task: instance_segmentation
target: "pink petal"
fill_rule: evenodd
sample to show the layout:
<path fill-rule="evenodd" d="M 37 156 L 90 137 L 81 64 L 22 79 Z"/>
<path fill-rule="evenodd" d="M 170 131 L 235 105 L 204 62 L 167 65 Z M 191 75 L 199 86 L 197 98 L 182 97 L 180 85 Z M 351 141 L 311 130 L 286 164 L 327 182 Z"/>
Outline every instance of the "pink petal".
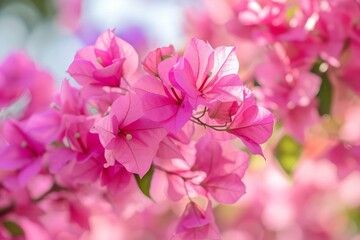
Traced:
<path fill-rule="evenodd" d="M 45 162 L 49 164 L 49 170 L 52 174 L 56 173 L 62 169 L 69 161 L 75 159 L 76 153 L 67 148 L 59 147 L 58 148 L 54 148 L 50 150 L 49 150 L 45 153 L 44 158 Z"/>
<path fill-rule="evenodd" d="M 18 177 L 18 181 L 20 186 L 24 186 L 27 184 L 31 177 L 35 176 L 36 174 L 40 172 L 42 165 L 42 163 L 41 158 L 39 158 L 32 161 L 32 162 L 20 171 Z"/>
<path fill-rule="evenodd" d="M 48 112 L 39 113 L 32 116 L 30 118 L 27 123 L 27 127 L 26 127 L 31 134 L 37 141 L 48 144 L 52 142 L 58 137 L 60 130 L 59 128 L 61 119 L 59 114 L 57 113 L 59 112 L 51 111 L 46 111 Z"/>
<path fill-rule="evenodd" d="M 193 73 L 194 79 L 198 80 L 197 81 L 197 84 L 201 84 L 213 66 L 214 56 L 212 56 L 214 51 L 212 47 L 208 44 L 201 40 L 194 38 L 193 38 L 190 43 L 187 47 L 184 53 L 184 57 L 191 67 Z"/>
<path fill-rule="evenodd" d="M 168 174 L 167 175 L 168 184 L 166 193 L 168 197 L 173 201 L 178 201 L 182 199 L 186 194 L 184 187 L 184 183 L 183 179 L 179 176 Z"/>
<path fill-rule="evenodd" d="M 194 74 L 191 68 L 191 66 L 189 62 L 184 58 L 180 58 L 178 62 L 174 65 L 173 72 L 173 77 L 170 73 L 170 81 L 175 88 L 181 89 L 191 98 L 196 99 L 200 94 L 196 87 L 196 79 L 194 78 Z"/>
<path fill-rule="evenodd" d="M 72 62 L 67 71 L 80 85 L 88 85 L 94 82 L 94 80 L 92 74 L 96 69 L 94 65 L 90 62 L 86 60 L 82 59 L 78 59 L 74 58 L 76 59 Z"/>
<path fill-rule="evenodd" d="M 173 56 L 175 57 L 168 58 L 159 63 L 158 67 L 158 71 L 160 78 L 165 84 L 166 85 L 171 85 L 170 79 L 169 78 L 169 74 L 173 67 L 178 61 L 178 56 Z"/>
<path fill-rule="evenodd" d="M 129 93 L 129 94 L 121 96 L 113 102 L 110 112 L 110 113 L 115 115 L 119 123 L 119 127 L 124 126 L 126 126 L 135 121 L 139 119 L 143 116 L 142 104 L 140 99 L 137 95 L 133 93 Z"/>
<path fill-rule="evenodd" d="M 174 116 L 176 113 L 179 107 L 177 102 L 170 98 L 162 95 L 154 94 L 149 92 L 144 94 L 142 100 L 144 113 L 146 117 L 154 121 L 155 121 L 159 122 L 164 121 Z"/>
<path fill-rule="evenodd" d="M 115 115 L 109 115 L 102 118 L 96 122 L 94 126 L 90 131 L 92 133 L 98 133 L 101 144 L 106 148 L 110 148 L 112 147 L 112 143 L 116 137 L 118 133 L 118 121 Z"/>
<path fill-rule="evenodd" d="M 238 74 L 239 68 L 239 63 L 236 54 L 235 48 L 233 47 L 219 47 L 215 49 L 214 54 L 214 65 L 212 69 L 212 76 L 217 77 L 215 78 L 219 79 L 227 75 L 234 74 Z"/>
<path fill-rule="evenodd" d="M 212 178 L 206 181 L 205 186 L 207 187 L 205 187 L 214 199 L 219 202 L 225 204 L 232 204 L 239 200 L 241 196 L 245 194 L 245 186 L 242 182 L 240 177 L 238 175 L 234 174 L 228 174 L 223 176 Z"/>
<path fill-rule="evenodd" d="M 33 161 L 33 156 L 30 152 L 23 148 L 19 146 L 13 145 L 9 145 L 11 146 L 6 146 L 1 149 L 0 150 L 0 157 L 1 155 L 0 164 L 0 169 L 7 170 L 14 170 L 19 169 L 25 166 Z"/>
<path fill-rule="evenodd" d="M 255 104 L 255 100 L 253 96 L 248 89 L 244 89 L 244 95 L 242 103 L 237 114 L 228 128 L 228 132 L 238 136 L 249 149 L 253 153 L 262 155 L 261 148 L 259 144 L 266 142 L 270 137 L 272 133 L 274 121 L 273 115 L 267 110 L 265 108 L 259 107 Z"/>
<path fill-rule="evenodd" d="M 130 135 L 132 139 L 127 139 L 126 137 L 122 136 L 117 137 L 114 150 L 114 154 L 117 161 L 119 162 L 130 172 L 139 174 L 141 178 L 146 174 L 149 169 L 158 149 L 160 143 L 167 134 L 166 130 L 157 126 L 154 122 L 145 119 L 141 119 L 128 126 L 124 129 L 122 129 L 125 133 Z"/>

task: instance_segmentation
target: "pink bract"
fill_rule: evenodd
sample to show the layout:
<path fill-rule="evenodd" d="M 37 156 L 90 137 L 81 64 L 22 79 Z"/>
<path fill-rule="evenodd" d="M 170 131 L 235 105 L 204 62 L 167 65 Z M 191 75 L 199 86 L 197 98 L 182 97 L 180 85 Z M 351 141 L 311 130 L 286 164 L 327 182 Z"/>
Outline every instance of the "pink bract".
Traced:
<path fill-rule="evenodd" d="M 38 68 L 32 60 L 23 52 L 14 52 L 9 55 L 0 66 L 0 108 L 8 107 L 18 101 L 22 101 L 26 103 L 23 107 L 21 103 L 17 103 L 18 109 L 20 105 L 19 113 L 15 114 L 15 116 L 20 116 L 23 120 L 29 117 L 34 113 L 46 110 L 48 107 L 55 91 L 55 86 L 52 78 L 50 74 Z"/>
<path fill-rule="evenodd" d="M 175 240 L 187 239 L 200 240 L 208 238 L 213 239 L 220 239 L 220 234 L 213 215 L 212 211 L 211 202 L 208 202 L 207 208 L 205 212 L 194 202 L 189 202 L 180 220 L 176 230 L 176 233 L 173 239 Z"/>
<path fill-rule="evenodd" d="M 131 45 L 116 36 L 113 31 L 108 30 L 99 36 L 94 46 L 88 46 L 78 51 L 74 60 L 69 67 L 68 72 L 77 82 L 84 86 L 89 86 L 100 87 L 104 86 L 113 87 L 117 87 L 126 86 L 131 80 L 132 75 L 135 73 L 138 67 L 138 55 Z"/>
<path fill-rule="evenodd" d="M 113 104 L 109 114 L 98 121 L 94 126 L 92 133 L 98 133 L 101 143 L 105 149 L 105 156 L 107 160 L 107 166 L 113 166 L 116 160 L 123 165 L 129 172 L 136 173 L 143 177 L 150 168 L 153 159 L 157 151 L 159 143 L 166 136 L 167 131 L 154 122 L 143 118 L 143 114 L 140 100 L 135 94 L 131 93 L 127 95 L 119 97 Z"/>

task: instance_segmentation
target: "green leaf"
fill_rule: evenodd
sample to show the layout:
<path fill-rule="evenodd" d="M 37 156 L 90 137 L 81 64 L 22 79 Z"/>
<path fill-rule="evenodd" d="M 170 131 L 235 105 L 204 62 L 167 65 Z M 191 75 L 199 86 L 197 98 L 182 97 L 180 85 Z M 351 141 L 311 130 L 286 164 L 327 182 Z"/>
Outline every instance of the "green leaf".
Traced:
<path fill-rule="evenodd" d="M 356 228 L 357 232 L 360 232 L 360 209 L 349 209 L 348 211 L 347 209 L 347 214 L 351 221 L 354 225 Z"/>
<path fill-rule="evenodd" d="M 150 193 L 150 189 L 152 177 L 154 172 L 154 168 L 152 165 L 150 169 L 143 177 L 144 178 L 140 178 L 140 176 L 136 174 L 134 174 L 138 185 L 140 189 L 143 193 L 145 195 L 151 199 Z"/>
<path fill-rule="evenodd" d="M 301 145 L 294 140 L 294 139 L 287 135 L 285 135 L 279 142 L 275 149 L 275 155 L 279 163 L 283 169 L 287 174 L 291 175 L 293 172 L 299 159 L 301 152 Z"/>
<path fill-rule="evenodd" d="M 319 92 L 318 91 L 317 97 L 319 101 L 318 111 L 320 115 L 330 114 L 331 103 L 332 101 L 332 94 L 333 92 L 331 83 L 330 83 L 328 75 L 326 69 L 325 71 L 321 69 L 321 66 L 325 66 L 322 64 L 327 64 L 322 61 L 317 61 L 314 65 L 311 71 L 316 74 L 320 77 L 322 81 Z"/>
<path fill-rule="evenodd" d="M 23 236 L 25 235 L 23 230 L 18 224 L 14 222 L 9 220 L 6 220 L 2 222 L 3 226 L 10 232 L 12 236 L 17 237 Z"/>
<path fill-rule="evenodd" d="M 55 2 L 54 1 L 44 0 L 31 0 L 28 2 L 32 2 L 38 9 L 44 18 L 49 18 L 53 17 L 56 13 L 57 9 L 56 10 Z"/>

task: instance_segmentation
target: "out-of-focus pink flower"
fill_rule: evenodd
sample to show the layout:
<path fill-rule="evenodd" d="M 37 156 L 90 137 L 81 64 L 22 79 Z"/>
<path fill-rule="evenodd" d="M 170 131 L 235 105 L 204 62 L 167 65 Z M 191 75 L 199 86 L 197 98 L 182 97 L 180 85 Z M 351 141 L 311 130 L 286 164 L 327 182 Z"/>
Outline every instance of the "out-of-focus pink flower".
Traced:
<path fill-rule="evenodd" d="M 221 239 L 212 211 L 212 205 L 209 200 L 205 213 L 196 203 L 192 202 L 188 203 L 184 212 L 181 218 L 177 227 L 175 235 L 172 239 L 180 240 L 184 239 L 199 240 L 210 238 L 211 239 Z"/>
<path fill-rule="evenodd" d="M 351 43 L 350 43 L 348 47 L 343 54 L 341 64 L 341 68 L 338 69 L 338 76 L 340 79 L 342 81 L 352 88 L 359 96 L 360 94 L 360 82 L 358 78 L 357 77 L 360 73 L 360 65 L 359 61 L 356 60 L 360 53 L 360 44 L 353 42 Z"/>
<path fill-rule="evenodd" d="M 23 52 L 14 52 L 8 56 L 0 66 L 0 108 L 7 107 L 14 103 L 21 98 L 25 98 L 25 106 L 20 110 L 20 114 L 16 114 L 23 119 L 27 118 L 36 112 L 46 110 L 49 105 L 55 90 L 55 86 L 51 75 L 40 69 L 38 69 L 34 62 Z"/>
<path fill-rule="evenodd" d="M 245 1 L 237 1 L 232 4 L 232 8 L 235 13 L 236 17 L 230 21 L 228 23 L 229 30 L 235 34 L 241 37 L 249 38 L 256 41 L 260 44 L 267 44 L 278 40 L 297 41 L 306 39 L 307 33 L 304 26 L 308 17 L 301 5 L 303 3 L 292 3 L 284 1 L 274 1 L 270 0 L 266 1 L 247 0 Z"/>
<path fill-rule="evenodd" d="M 57 17 L 59 22 L 62 26 L 66 27 L 73 31 L 77 28 L 79 20 L 80 20 L 82 4 L 82 0 L 56 0 L 56 3 L 58 7 L 59 12 Z"/>
<path fill-rule="evenodd" d="M 245 192 L 245 188 L 241 180 L 244 175 L 248 165 L 248 157 L 245 153 L 234 148 L 229 141 L 221 144 L 211 139 L 211 135 L 207 134 L 199 140 L 196 144 L 193 142 L 187 145 L 176 145 L 169 139 L 161 144 L 156 158 L 154 162 L 156 171 L 162 171 L 167 174 L 166 179 L 168 183 L 167 189 L 167 193 L 170 199 L 174 200 L 178 200 L 187 195 L 193 196 L 200 195 L 208 197 L 210 196 L 217 201 L 221 203 L 230 204 L 236 202 Z M 163 175 L 155 175 L 161 179 Z"/>
<path fill-rule="evenodd" d="M 349 175 L 351 174 L 349 173 L 355 172 L 360 170 L 360 145 L 354 145 L 343 143 L 340 142 L 331 148 L 325 153 L 325 157 L 335 164 L 337 168 L 337 170 L 339 177 L 343 178 Z"/>
<path fill-rule="evenodd" d="M 304 132 L 306 128 L 318 122 L 318 116 L 315 98 L 320 88 L 321 81 L 320 77 L 310 72 L 309 69 L 295 68 L 290 66 L 290 60 L 287 56 L 283 56 L 281 53 L 271 54 L 268 60 L 257 67 L 256 72 L 257 81 L 260 83 L 261 87 L 256 88 L 255 93 L 260 99 L 261 102 L 267 107 L 273 110 L 279 119 L 284 119 L 286 130 L 294 135 L 298 141 L 303 141 L 304 137 Z"/>
<path fill-rule="evenodd" d="M 31 178 L 41 171 L 42 163 L 42 156 L 45 150 L 43 144 L 37 141 L 28 133 L 29 129 L 26 128 L 25 122 L 20 122 L 9 120 L 4 123 L 3 129 L 3 135 L 7 143 L 5 146 L 1 146 L 1 153 L 0 168 L 4 170 L 11 171 L 10 175 L 2 180 L 2 182 L 8 189 L 16 189 L 25 186 Z"/>

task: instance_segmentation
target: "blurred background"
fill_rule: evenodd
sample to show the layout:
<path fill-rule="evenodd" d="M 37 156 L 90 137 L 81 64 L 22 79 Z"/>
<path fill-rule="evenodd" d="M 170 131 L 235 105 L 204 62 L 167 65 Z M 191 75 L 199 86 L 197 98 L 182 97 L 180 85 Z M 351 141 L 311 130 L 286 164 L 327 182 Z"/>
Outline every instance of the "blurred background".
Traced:
<path fill-rule="evenodd" d="M 0 0 L 0 60 L 13 50 L 23 49 L 39 64 L 50 71 L 55 77 L 58 83 L 66 76 L 65 72 L 72 60 L 77 50 L 86 44 L 92 44 L 100 33 L 108 29 L 116 29 L 117 35 L 132 43 L 137 50 L 141 53 L 159 46 L 172 44 L 177 47 L 184 46 L 183 21 L 183 8 L 196 1 L 189 0 L 180 1 L 172 0 L 104 0 L 100 1 L 91 0 Z"/>

